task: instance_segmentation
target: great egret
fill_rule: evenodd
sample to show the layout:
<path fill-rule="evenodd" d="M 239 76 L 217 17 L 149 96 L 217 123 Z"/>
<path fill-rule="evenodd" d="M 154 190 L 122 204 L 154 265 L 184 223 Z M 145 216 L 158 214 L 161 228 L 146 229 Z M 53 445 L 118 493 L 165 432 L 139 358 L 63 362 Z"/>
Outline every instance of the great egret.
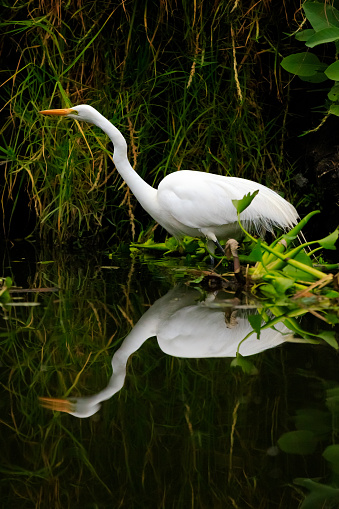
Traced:
<path fill-rule="evenodd" d="M 229 177 L 203 172 L 187 170 L 177 171 L 165 176 L 156 189 L 145 182 L 134 170 L 128 160 L 126 140 L 117 128 L 94 108 L 88 105 L 79 105 L 71 108 L 44 110 L 40 114 L 63 116 L 89 122 L 101 128 L 110 138 L 114 146 L 113 159 L 117 170 L 144 209 L 164 228 L 172 235 L 179 239 L 186 235 L 193 237 L 206 237 L 210 251 L 214 252 L 215 245 L 222 249 L 218 239 L 229 239 L 238 238 L 241 232 L 237 222 L 237 212 L 231 200 L 242 198 L 245 194 L 260 191 L 247 209 L 241 213 L 241 219 L 245 227 L 260 234 L 265 231 L 272 231 L 274 226 L 284 230 L 289 229 L 297 223 L 299 217 L 296 209 L 276 192 L 258 183 L 243 178 Z"/>

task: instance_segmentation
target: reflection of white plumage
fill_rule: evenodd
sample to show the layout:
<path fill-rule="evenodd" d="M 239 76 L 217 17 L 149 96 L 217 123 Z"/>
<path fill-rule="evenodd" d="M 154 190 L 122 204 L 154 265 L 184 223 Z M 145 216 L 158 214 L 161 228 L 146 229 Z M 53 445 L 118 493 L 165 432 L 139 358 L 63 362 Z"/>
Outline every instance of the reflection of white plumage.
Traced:
<path fill-rule="evenodd" d="M 128 359 L 149 337 L 156 336 L 159 346 L 166 354 L 177 357 L 192 358 L 235 357 L 239 343 L 252 329 L 245 314 L 232 315 L 232 320 L 226 320 L 225 306 L 219 306 L 211 298 L 201 302 L 197 302 L 201 294 L 195 289 L 179 286 L 171 290 L 164 296 L 155 302 L 140 319 L 112 357 L 112 365 L 113 373 L 107 387 L 93 396 L 67 399 L 41 398 L 42 405 L 48 408 L 66 412 L 78 417 L 89 417 L 99 410 L 101 402 L 109 399 L 123 387 L 126 374 L 126 367 Z M 276 323 L 274 328 L 262 330 L 259 341 L 255 334 L 246 339 L 240 346 L 240 354 L 244 356 L 253 355 L 268 349 L 273 348 L 292 338 L 292 334 L 283 323 Z"/>
<path fill-rule="evenodd" d="M 162 226 L 172 235 L 178 238 L 187 235 L 194 237 L 205 237 L 209 242 L 209 248 L 213 251 L 215 247 L 212 243 L 219 245 L 218 239 L 230 239 L 238 236 L 240 232 L 237 222 L 237 214 L 231 200 L 242 198 L 246 194 L 259 190 L 258 194 L 248 208 L 240 215 L 245 226 L 260 233 L 266 230 L 271 231 L 273 227 L 279 227 L 285 229 L 292 227 L 298 221 L 298 214 L 294 207 L 275 192 L 262 185 L 246 179 L 222 176 L 203 172 L 185 170 L 172 173 L 166 176 L 160 183 L 158 189 L 151 187 L 134 171 L 127 158 L 127 145 L 125 139 L 118 129 L 92 107 L 87 105 L 80 105 L 67 109 L 44 110 L 42 114 L 67 116 L 74 119 L 87 121 L 101 128 L 110 138 L 114 146 L 113 160 L 118 171 L 144 209 Z"/>

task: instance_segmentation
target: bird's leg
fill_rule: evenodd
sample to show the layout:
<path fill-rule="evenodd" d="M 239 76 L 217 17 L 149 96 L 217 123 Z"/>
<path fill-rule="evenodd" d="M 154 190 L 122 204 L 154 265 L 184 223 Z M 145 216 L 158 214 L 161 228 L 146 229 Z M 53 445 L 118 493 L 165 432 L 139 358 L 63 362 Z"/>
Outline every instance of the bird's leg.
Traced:
<path fill-rule="evenodd" d="M 229 239 L 226 244 L 225 248 L 225 252 L 228 259 L 233 258 L 234 268 L 234 274 L 236 279 L 239 284 L 243 284 L 244 282 L 244 278 L 242 273 L 241 270 L 240 262 L 238 254 L 238 249 L 239 245 L 237 241 L 234 239 Z"/>
<path fill-rule="evenodd" d="M 221 245 L 217 239 L 214 242 L 215 245 L 219 250 L 223 257 L 224 255 L 225 257 L 225 251 L 223 247 Z"/>
<path fill-rule="evenodd" d="M 214 252 L 215 254 L 215 249 L 218 248 L 218 249 L 222 255 L 223 256 L 225 256 L 225 252 L 223 248 L 217 239 L 214 240 L 208 239 L 207 243 L 207 247 L 210 254 L 210 263 L 212 267 L 213 267 L 215 263 Z"/>

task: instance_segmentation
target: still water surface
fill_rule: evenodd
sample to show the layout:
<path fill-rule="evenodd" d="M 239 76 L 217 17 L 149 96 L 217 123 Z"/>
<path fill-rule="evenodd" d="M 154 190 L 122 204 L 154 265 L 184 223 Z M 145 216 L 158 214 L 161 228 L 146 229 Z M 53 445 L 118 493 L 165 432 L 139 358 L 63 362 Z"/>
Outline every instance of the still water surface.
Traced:
<path fill-rule="evenodd" d="M 283 323 L 264 331 L 258 340 L 254 334 L 239 346 L 239 351 L 254 367 L 250 375 L 231 365 L 240 342 L 252 329 L 247 316 L 257 311 L 235 300 L 232 291 L 204 294 L 199 288 L 187 286 L 166 267 L 125 255 L 114 259 L 89 257 L 89 253 L 57 254 L 42 250 L 29 252 L 28 247 L 23 251 L 4 253 L 1 276 L 13 276 L 15 284 L 24 288 L 47 290 L 11 294 L 15 305 L 2 308 L 0 321 L 1 355 L 1 507 L 54 508 L 297 508 L 338 507 L 338 473 L 337 448 L 339 417 L 339 374 L 337 352 L 329 346 L 298 343 Z M 306 316 L 302 326 L 315 326 Z"/>

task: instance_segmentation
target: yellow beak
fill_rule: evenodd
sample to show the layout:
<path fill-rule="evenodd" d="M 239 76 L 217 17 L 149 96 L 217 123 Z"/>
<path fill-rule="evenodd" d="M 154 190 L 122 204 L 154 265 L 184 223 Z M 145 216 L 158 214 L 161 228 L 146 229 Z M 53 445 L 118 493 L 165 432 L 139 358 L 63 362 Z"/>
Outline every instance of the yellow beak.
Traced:
<path fill-rule="evenodd" d="M 57 109 L 45 110 L 38 112 L 41 114 L 45 115 L 49 115 L 64 116 L 72 113 L 76 113 L 76 111 L 69 108 L 67 109 Z"/>

